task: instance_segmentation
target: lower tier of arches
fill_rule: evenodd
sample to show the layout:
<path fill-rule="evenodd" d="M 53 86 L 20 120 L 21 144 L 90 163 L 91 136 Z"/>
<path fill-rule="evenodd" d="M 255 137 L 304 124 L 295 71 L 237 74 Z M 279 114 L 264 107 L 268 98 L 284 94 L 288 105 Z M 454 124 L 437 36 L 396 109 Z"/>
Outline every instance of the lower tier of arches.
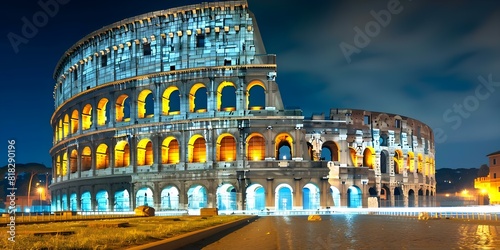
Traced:
<path fill-rule="evenodd" d="M 315 171 L 310 170 L 302 172 L 298 171 L 288 177 L 289 172 L 275 171 L 241 170 L 220 172 L 194 171 L 189 173 L 175 174 L 143 174 L 131 176 L 100 178 L 94 178 L 86 180 L 78 180 L 57 184 L 51 186 L 52 198 L 52 211 L 88 211 L 105 212 L 114 211 L 118 212 L 132 211 L 135 207 L 143 205 L 154 207 L 158 211 L 190 210 L 204 208 L 217 208 L 221 211 L 229 211 L 242 210 L 253 211 L 276 210 L 280 211 L 291 210 L 313 210 L 340 207 L 355 208 L 368 207 L 368 197 L 377 197 L 381 207 L 422 207 L 435 205 L 435 186 L 422 183 L 385 182 L 369 176 L 354 176 L 341 179 L 327 179 L 328 172 L 323 169 Z"/>

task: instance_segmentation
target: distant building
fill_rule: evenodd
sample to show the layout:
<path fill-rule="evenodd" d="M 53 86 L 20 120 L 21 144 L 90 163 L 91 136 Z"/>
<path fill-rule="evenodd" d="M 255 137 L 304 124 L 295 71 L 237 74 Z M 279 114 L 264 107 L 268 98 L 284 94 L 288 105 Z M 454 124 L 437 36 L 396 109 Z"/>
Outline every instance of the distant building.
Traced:
<path fill-rule="evenodd" d="M 256 21 L 245 0 L 203 3 L 143 14 L 109 25 L 86 36 L 64 53 L 54 72 L 55 110 L 51 119 L 54 135 L 51 153 L 53 163 L 52 204 L 55 210 L 110 211 L 129 211 L 137 206 L 148 205 L 160 210 L 212 208 L 255 211 L 272 210 L 321 209 L 331 207 L 368 207 L 368 197 L 377 197 L 384 206 L 425 206 L 431 203 L 436 193 L 434 136 L 431 128 L 418 120 L 400 115 L 351 109 L 331 109 L 329 113 L 305 118 L 301 110 L 284 108 L 276 77 L 276 55 L 267 54 Z"/>
<path fill-rule="evenodd" d="M 499 151 L 486 155 L 489 159 L 489 175 L 486 177 L 480 177 L 475 179 L 474 183 L 474 187 L 481 190 L 484 195 L 488 195 L 490 204 L 500 204 L 500 151 Z"/>

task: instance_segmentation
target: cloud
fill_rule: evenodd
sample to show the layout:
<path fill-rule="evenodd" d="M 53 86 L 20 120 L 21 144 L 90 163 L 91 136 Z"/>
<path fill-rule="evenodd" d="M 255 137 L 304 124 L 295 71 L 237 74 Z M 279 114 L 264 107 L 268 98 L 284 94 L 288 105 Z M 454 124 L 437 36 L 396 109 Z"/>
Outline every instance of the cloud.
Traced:
<path fill-rule="evenodd" d="M 500 138 L 500 130 L 495 129 L 500 123 L 500 117 L 492 115 L 498 106 L 497 100 L 500 95 L 500 88 L 491 94 L 490 98 L 480 101 L 479 106 L 466 118 L 461 117 L 461 124 L 455 129 L 456 124 L 446 121 L 443 117 L 446 112 L 457 104 L 462 104 L 470 96 L 474 96 L 476 88 L 480 83 L 477 77 L 492 74 L 495 81 L 500 81 L 500 73 L 497 73 L 500 65 L 500 12 L 487 6 L 462 2 L 450 7 L 452 3 L 430 4 L 400 1 L 404 8 L 399 15 L 393 15 L 390 24 L 381 30 L 359 54 L 353 54 L 351 63 L 347 62 L 339 47 L 340 42 L 353 44 L 354 26 L 363 27 L 368 22 L 374 20 L 370 10 L 381 11 L 385 6 L 379 2 L 370 2 L 363 4 L 348 2 L 323 12 L 307 29 L 296 29 L 289 39 L 294 39 L 293 49 L 284 48 L 282 52 L 278 54 L 279 72 L 290 85 L 299 87 L 294 90 L 284 90 L 280 88 L 282 92 L 293 92 L 302 99 L 294 98 L 293 106 L 300 106 L 307 112 L 316 110 L 320 107 L 333 107 L 332 104 L 342 107 L 355 108 L 396 113 L 409 116 L 446 131 L 448 140 L 457 142 L 461 141 Z M 452 14 L 447 11 L 449 7 L 455 10 Z M 298 77 L 286 78 L 290 73 Z M 312 93 L 311 89 L 320 91 Z M 301 102 L 305 99 L 311 101 Z"/>

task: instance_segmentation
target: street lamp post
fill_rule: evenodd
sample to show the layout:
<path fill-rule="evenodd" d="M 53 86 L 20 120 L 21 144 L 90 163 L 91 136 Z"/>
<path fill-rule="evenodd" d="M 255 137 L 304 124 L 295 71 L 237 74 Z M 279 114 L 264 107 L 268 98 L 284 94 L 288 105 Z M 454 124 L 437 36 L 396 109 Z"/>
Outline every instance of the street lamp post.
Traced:
<path fill-rule="evenodd" d="M 27 200 L 28 200 L 27 205 L 29 209 L 30 207 L 30 213 L 31 211 L 30 199 L 31 195 L 31 189 L 33 177 L 39 173 L 37 172 L 31 172 L 30 180 L 29 182 Z"/>

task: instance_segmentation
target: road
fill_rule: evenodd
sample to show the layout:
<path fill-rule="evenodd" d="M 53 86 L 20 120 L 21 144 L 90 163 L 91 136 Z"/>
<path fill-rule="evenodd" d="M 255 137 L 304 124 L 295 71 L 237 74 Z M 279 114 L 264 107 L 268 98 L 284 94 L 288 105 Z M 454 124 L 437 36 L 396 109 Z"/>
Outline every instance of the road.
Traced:
<path fill-rule="evenodd" d="M 420 221 L 415 218 L 369 215 L 336 214 L 322 216 L 322 222 L 309 222 L 306 216 L 274 216 L 262 217 L 247 225 L 229 232 L 224 232 L 204 240 L 183 248 L 185 250 L 201 249 L 208 250 L 262 250 L 285 249 L 290 250 L 321 249 L 420 249 L 500 249 L 500 222 L 453 220 L 442 219 L 438 220 Z"/>

